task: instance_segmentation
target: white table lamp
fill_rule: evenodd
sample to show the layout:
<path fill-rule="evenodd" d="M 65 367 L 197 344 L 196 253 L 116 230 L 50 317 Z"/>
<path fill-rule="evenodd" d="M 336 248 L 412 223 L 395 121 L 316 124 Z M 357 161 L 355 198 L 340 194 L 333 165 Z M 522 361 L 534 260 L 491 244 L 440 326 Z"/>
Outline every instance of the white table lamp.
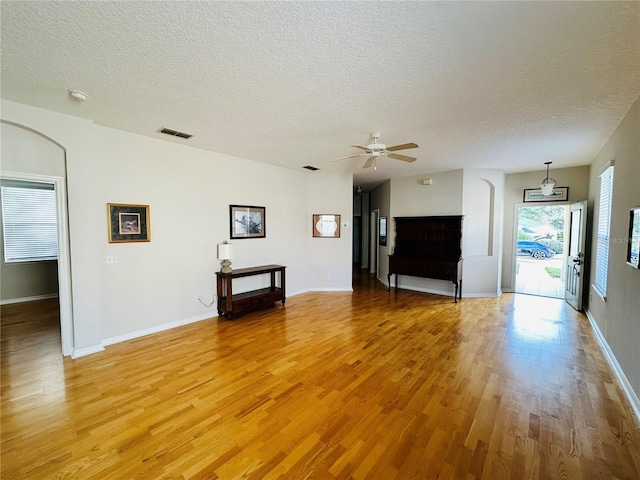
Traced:
<path fill-rule="evenodd" d="M 225 241 L 221 244 L 217 244 L 217 257 L 221 262 L 221 273 L 232 273 L 231 262 L 230 260 L 233 258 L 233 245 L 228 243 L 229 242 Z"/>

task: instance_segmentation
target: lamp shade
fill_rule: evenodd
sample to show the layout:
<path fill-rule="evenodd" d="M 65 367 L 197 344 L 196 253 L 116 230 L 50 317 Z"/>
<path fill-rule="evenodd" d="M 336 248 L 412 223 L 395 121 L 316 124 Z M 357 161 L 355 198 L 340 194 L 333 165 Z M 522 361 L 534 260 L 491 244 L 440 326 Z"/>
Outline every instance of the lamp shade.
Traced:
<path fill-rule="evenodd" d="M 225 243 L 217 245 L 217 258 L 220 260 L 229 259 L 233 259 L 233 245 L 225 242 Z"/>
<path fill-rule="evenodd" d="M 553 190 L 556 185 L 555 179 L 549 177 L 549 167 L 552 162 L 545 162 L 546 168 L 546 178 L 542 181 L 540 186 L 542 195 L 545 196 L 549 196 L 553 194 Z"/>
<path fill-rule="evenodd" d="M 542 195 L 547 196 L 548 196 L 552 195 L 554 187 L 555 187 L 555 183 L 544 183 L 540 185 Z"/>

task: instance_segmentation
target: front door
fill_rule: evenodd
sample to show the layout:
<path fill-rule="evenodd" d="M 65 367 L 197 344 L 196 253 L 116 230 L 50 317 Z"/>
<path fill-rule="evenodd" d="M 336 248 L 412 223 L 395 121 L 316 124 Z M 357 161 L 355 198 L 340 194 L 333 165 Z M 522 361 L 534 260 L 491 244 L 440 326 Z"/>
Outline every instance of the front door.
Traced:
<path fill-rule="evenodd" d="M 565 300 L 574 308 L 580 312 L 582 309 L 582 303 L 584 276 L 583 267 L 584 263 L 586 227 L 586 216 L 587 202 L 584 201 L 575 203 L 570 206 L 568 254 L 566 258 L 565 271 Z"/>

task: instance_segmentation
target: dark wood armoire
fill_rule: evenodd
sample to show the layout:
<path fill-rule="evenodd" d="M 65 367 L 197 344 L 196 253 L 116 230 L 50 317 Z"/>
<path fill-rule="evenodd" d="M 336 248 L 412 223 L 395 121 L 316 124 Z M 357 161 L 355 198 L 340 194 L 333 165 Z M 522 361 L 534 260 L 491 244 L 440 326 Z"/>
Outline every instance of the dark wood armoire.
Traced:
<path fill-rule="evenodd" d="M 455 287 L 454 302 L 461 298 L 462 292 L 462 259 L 461 255 L 462 227 L 463 215 L 449 216 L 394 217 L 395 223 L 395 246 L 394 253 L 389 258 L 388 285 L 391 290 L 391 276 L 395 274 L 396 290 L 398 283 L 398 275 L 404 275 L 452 281 Z"/>

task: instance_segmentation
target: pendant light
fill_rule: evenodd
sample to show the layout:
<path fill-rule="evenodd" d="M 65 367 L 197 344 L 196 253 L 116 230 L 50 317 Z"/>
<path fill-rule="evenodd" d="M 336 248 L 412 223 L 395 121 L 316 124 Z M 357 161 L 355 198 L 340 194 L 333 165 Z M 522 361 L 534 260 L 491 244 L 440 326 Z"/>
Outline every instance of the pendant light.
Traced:
<path fill-rule="evenodd" d="M 549 177 L 549 165 L 553 162 L 545 162 L 545 165 L 547 165 L 547 169 L 546 178 L 542 182 L 540 186 L 542 195 L 549 196 L 553 194 L 553 190 L 556 185 L 555 179 Z"/>

